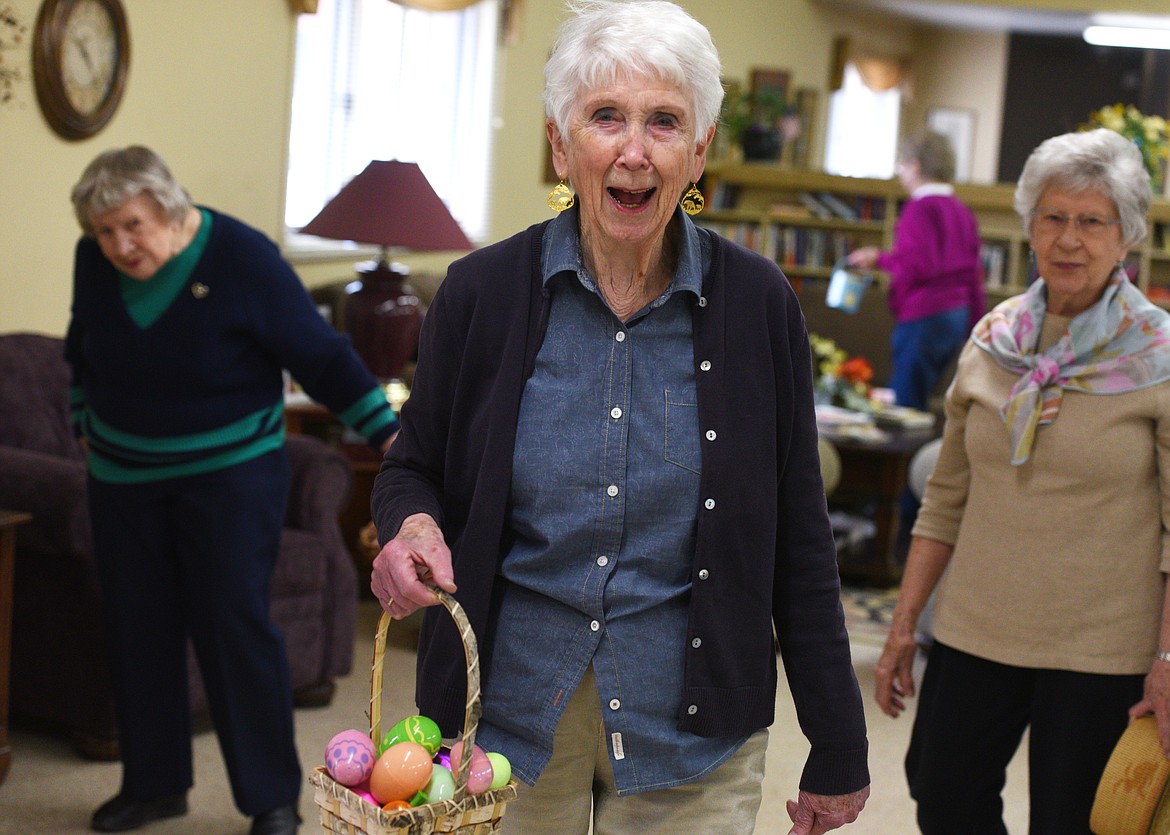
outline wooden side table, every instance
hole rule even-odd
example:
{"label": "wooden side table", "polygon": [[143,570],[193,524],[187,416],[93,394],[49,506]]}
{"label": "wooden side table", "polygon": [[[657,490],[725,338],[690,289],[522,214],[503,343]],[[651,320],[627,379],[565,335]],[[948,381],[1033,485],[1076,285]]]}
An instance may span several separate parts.
{"label": "wooden side table", "polygon": [[842,579],[882,588],[892,587],[900,582],[902,571],[895,549],[900,516],[899,505],[901,495],[907,484],[909,462],[920,447],[939,435],[939,429],[933,428],[890,430],[888,440],[875,442],[858,440],[828,432],[822,433],[839,452],[842,465],[841,481],[829,500],[831,505],[872,505],[875,533],[871,546],[860,559],[842,561],[839,566]]}
{"label": "wooden side table", "polygon": [[11,764],[12,754],[8,736],[8,711],[10,687],[10,663],[14,574],[15,530],[16,526],[31,520],[31,514],[0,509],[0,783],[4,782]]}

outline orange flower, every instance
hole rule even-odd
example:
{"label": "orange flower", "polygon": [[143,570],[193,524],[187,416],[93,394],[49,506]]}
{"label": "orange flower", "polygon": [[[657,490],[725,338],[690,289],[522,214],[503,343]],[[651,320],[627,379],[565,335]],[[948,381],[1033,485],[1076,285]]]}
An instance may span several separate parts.
{"label": "orange flower", "polygon": [[869,362],[863,357],[852,357],[841,365],[839,374],[842,379],[852,384],[869,384],[873,378],[873,369]]}

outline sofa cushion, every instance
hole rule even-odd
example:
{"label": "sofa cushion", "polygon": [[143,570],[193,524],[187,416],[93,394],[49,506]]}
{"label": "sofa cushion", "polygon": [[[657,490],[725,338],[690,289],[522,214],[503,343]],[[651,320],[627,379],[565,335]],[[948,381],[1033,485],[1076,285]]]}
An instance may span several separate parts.
{"label": "sofa cushion", "polygon": [[68,401],[70,370],[62,355],[63,341],[59,338],[30,333],[14,333],[0,336],[0,382],[0,414],[21,415],[21,420],[0,421],[0,445],[12,446],[78,460],[82,458],[81,448],[72,432]]}

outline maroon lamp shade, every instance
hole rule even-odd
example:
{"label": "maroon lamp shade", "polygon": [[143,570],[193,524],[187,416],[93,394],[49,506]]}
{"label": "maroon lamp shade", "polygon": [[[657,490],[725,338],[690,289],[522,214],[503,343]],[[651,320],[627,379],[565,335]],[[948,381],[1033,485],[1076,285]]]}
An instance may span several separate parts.
{"label": "maroon lamp shade", "polygon": [[344,323],[355,348],[376,378],[385,381],[402,377],[406,364],[415,356],[423,312],[418,298],[407,282],[408,271],[401,265],[389,263],[389,248],[416,251],[450,251],[474,249],[471,243],[415,163],[392,161],[373,161],[332,198],[313,220],[300,230],[304,234],[381,246],[381,257],[371,268],[359,270],[360,278],[346,287]]}
{"label": "maroon lamp shade", "polygon": [[372,161],[335,196],[301,232],[322,237],[417,251],[444,251],[471,250],[473,246],[427,180],[417,164],[397,161]]}

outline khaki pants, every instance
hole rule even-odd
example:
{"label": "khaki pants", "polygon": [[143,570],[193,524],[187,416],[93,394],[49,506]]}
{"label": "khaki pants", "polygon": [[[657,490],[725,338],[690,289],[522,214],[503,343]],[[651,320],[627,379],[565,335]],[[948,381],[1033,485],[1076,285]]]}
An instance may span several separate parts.
{"label": "khaki pants", "polygon": [[618,797],[608,755],[595,680],[590,667],[570,701],[555,733],[553,756],[534,788],[520,782],[518,798],[509,804],[504,819],[503,833],[516,835],[588,835],[592,821],[594,835],[606,835],[702,833],[706,835],[742,835],[752,832],[761,802],[768,729],[753,734],[737,752],[710,775],[680,786]]}

